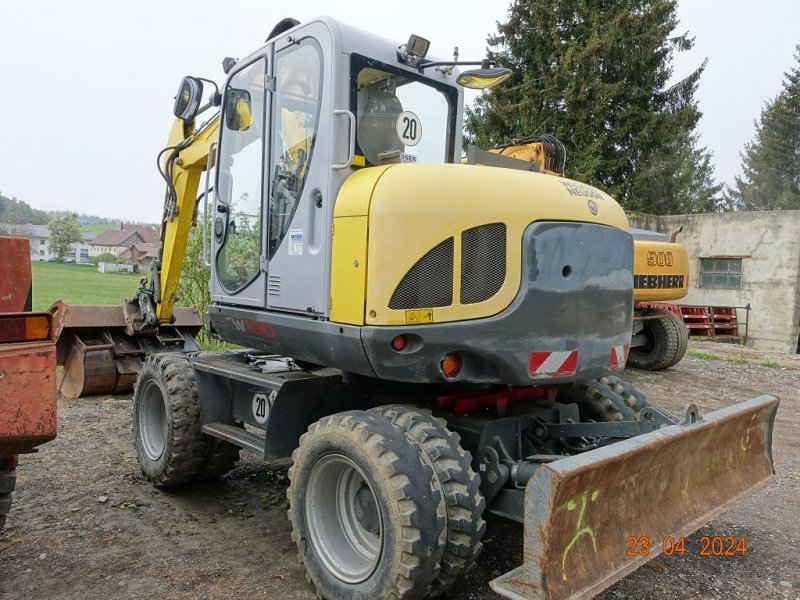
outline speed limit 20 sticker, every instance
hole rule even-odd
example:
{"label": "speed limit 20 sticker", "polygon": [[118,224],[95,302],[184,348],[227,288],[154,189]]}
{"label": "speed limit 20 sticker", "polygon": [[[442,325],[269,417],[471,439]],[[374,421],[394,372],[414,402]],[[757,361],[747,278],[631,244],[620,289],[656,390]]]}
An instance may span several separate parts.
{"label": "speed limit 20 sticker", "polygon": [[264,425],[267,421],[277,393],[273,390],[267,394],[261,392],[254,394],[252,402],[252,412],[255,419],[259,424]]}
{"label": "speed limit 20 sticker", "polygon": [[417,115],[411,111],[405,111],[399,115],[396,124],[396,133],[400,140],[407,146],[415,146],[421,141],[422,133],[421,121]]}

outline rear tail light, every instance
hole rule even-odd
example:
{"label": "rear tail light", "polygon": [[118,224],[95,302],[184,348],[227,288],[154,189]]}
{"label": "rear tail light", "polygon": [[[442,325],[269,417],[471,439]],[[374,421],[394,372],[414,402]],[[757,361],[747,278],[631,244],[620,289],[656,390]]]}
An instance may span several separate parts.
{"label": "rear tail light", "polygon": [[451,378],[455,378],[460,372],[462,368],[462,360],[460,354],[456,352],[447,354],[441,361],[441,368],[446,377]]}
{"label": "rear tail light", "polygon": [[26,315],[20,314],[4,315],[0,315],[0,343],[13,343],[48,340],[50,336],[50,320],[48,314],[37,314]]}
{"label": "rear tail light", "polygon": [[402,335],[398,335],[392,340],[391,345],[394,350],[398,352],[402,351],[406,346],[406,338]]}

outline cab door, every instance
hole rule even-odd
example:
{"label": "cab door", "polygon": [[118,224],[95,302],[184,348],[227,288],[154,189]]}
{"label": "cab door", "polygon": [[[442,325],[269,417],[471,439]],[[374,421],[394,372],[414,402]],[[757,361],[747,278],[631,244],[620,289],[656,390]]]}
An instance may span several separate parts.
{"label": "cab door", "polygon": [[332,218],[333,198],[330,192],[331,176],[329,149],[331,142],[331,67],[332,43],[328,29],[319,22],[313,22],[294,33],[276,38],[274,60],[270,150],[269,154],[266,256],[268,263],[267,308],[316,316],[327,315],[329,277],[327,265],[330,251],[330,223]]}
{"label": "cab door", "polygon": [[262,55],[238,67],[230,76],[225,90],[221,116],[219,145],[217,153],[217,178],[214,210],[211,217],[212,259],[215,263],[214,274],[211,280],[212,299],[217,302],[263,307],[266,293],[265,228],[265,170],[269,121],[269,96],[267,90],[269,55]]}

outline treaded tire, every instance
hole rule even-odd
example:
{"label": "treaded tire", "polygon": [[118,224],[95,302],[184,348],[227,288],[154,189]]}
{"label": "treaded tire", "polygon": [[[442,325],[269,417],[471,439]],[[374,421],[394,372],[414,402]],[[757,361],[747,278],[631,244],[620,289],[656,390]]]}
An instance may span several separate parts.
{"label": "treaded tire", "polygon": [[647,311],[649,315],[659,314],[660,318],[643,320],[643,333],[647,339],[647,344],[630,349],[627,364],[636,368],[647,370],[661,370],[672,366],[682,359],[688,345],[688,330],[682,320],[670,310],[659,308],[652,308]]}
{"label": "treaded tire", "polygon": [[626,406],[632,410],[636,420],[640,420],[640,413],[643,408],[650,406],[644,395],[633,387],[632,385],[616,376],[606,376],[598,379],[599,382],[606,385],[614,392],[622,398]]}
{"label": "treaded tire", "polygon": [[[148,355],[137,378],[133,398],[133,429],[137,453],[142,473],[156,487],[172,486],[184,483],[193,478],[200,468],[204,457],[204,443],[201,432],[200,413],[193,370],[186,355],[172,353]],[[161,433],[157,430],[159,421],[163,421]]]}
{"label": "treaded tire", "polygon": [[240,448],[230,443],[224,441],[218,438],[202,434],[204,449],[202,463],[194,478],[198,480],[212,480],[220,477],[226,474],[233,469],[240,458]]}
{"label": "treaded tire", "polygon": [[602,422],[632,421],[636,419],[634,409],[629,406],[624,397],[615,391],[604,379],[611,379],[607,377],[596,380],[589,380],[577,382],[559,388],[559,395],[564,398],[577,404],[579,409],[579,414],[582,421],[590,420]]}
{"label": "treaded tire", "polygon": [[16,479],[16,473],[15,469],[12,469],[7,472],[0,474],[0,494],[9,494],[14,491],[15,487]]}
{"label": "treaded tire", "polygon": [[[434,484],[434,470],[416,444],[386,418],[366,411],[349,411],[326,417],[310,426],[293,454],[293,464],[289,471],[290,484],[287,493],[290,503],[288,514],[293,527],[292,537],[298,548],[300,561],[306,566],[308,580],[315,585],[319,596],[332,600],[415,600],[424,598],[437,574],[445,546],[446,511],[444,497]],[[370,531],[369,524],[380,533],[367,538],[376,547],[373,555],[352,568],[353,575],[344,572],[352,545],[347,542],[348,533]],[[340,512],[355,506],[363,490],[372,500],[372,521],[349,521],[347,527],[341,524]],[[347,483],[357,476],[355,502],[347,502]],[[338,463],[345,475],[330,477]],[[356,506],[351,512],[358,515]]]}
{"label": "treaded tire", "polygon": [[10,511],[12,503],[12,493],[8,493],[6,494],[0,494],[0,530],[4,527],[6,520],[7,516]]}
{"label": "treaded tire", "polygon": [[680,333],[678,337],[679,344],[673,357],[669,364],[664,368],[668,368],[678,363],[685,355],[688,348],[689,334],[689,330],[682,318],[671,311],[667,311],[670,313],[668,317],[674,322]]}
{"label": "treaded tire", "polygon": [[471,468],[472,456],[461,448],[459,435],[449,430],[444,419],[433,417],[429,410],[403,405],[389,405],[375,408],[370,411],[388,417],[393,423],[414,438],[433,464],[437,478],[444,495],[447,508],[447,540],[439,574],[433,583],[429,596],[433,597],[446,593],[459,581],[473,563],[482,550],[481,538],[485,532],[486,524],[482,517],[486,504],[480,492],[480,478]]}

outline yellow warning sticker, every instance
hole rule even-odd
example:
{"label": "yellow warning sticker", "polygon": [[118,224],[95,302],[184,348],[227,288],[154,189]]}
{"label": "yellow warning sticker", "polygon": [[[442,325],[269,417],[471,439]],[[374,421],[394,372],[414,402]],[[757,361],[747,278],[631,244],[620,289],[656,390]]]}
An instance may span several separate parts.
{"label": "yellow warning sticker", "polygon": [[364,156],[362,155],[354,155],[352,163],[353,166],[363,167],[366,165],[366,161]]}
{"label": "yellow warning sticker", "polygon": [[406,324],[410,324],[412,325],[416,324],[433,323],[433,313],[432,309],[423,309],[419,310],[405,310],[405,318]]}

